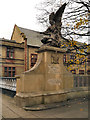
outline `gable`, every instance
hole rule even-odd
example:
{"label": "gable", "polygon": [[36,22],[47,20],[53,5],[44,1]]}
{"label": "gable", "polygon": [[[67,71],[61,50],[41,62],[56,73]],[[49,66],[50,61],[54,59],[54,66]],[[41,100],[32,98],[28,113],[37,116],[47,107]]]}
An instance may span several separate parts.
{"label": "gable", "polygon": [[27,45],[36,46],[40,47],[42,44],[41,39],[43,38],[43,34],[42,34],[39,32],[32,30],[20,27],[19,27],[16,25],[15,24],[12,35],[11,40],[15,40],[16,42],[20,43],[24,42],[24,37],[23,37],[24,35],[27,39]]}
{"label": "gable", "polygon": [[13,31],[11,38],[11,40],[15,40],[17,43],[21,43],[25,41],[24,40],[21,34],[21,32],[17,25],[15,25]]}

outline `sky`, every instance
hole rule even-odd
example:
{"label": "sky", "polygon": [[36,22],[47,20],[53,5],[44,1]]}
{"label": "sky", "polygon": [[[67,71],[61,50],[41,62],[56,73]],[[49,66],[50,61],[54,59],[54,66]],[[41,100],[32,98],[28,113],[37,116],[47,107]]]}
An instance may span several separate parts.
{"label": "sky", "polygon": [[37,22],[36,16],[37,12],[37,9],[35,8],[38,3],[39,5],[39,2],[43,1],[41,0],[33,0],[35,1],[31,0],[0,0],[0,19],[1,17],[0,22],[0,38],[11,39],[11,37],[13,30],[15,24],[20,27],[26,28],[29,29],[38,31],[42,31],[43,30],[42,26],[38,23]]}
{"label": "sky", "polygon": [[36,5],[37,6],[44,0],[33,0],[35,1],[31,0],[0,0],[0,19],[1,17],[0,22],[0,38],[11,39],[12,34],[15,23],[17,26],[29,29],[37,31],[43,31],[47,29],[45,27],[44,29],[42,25],[41,27],[41,24],[37,22],[36,15],[37,15],[39,11],[36,9]]}

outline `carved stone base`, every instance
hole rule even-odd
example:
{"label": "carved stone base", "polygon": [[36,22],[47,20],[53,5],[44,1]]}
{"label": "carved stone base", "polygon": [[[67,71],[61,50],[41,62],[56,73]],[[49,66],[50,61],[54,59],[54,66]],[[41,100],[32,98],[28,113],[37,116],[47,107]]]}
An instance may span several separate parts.
{"label": "carved stone base", "polygon": [[17,76],[17,80],[16,97],[16,101],[19,105],[24,106],[32,105],[44,103],[57,102],[64,100],[65,100],[67,95],[64,92],[65,89],[69,89],[73,88],[73,77],[72,73],[68,72],[63,64],[63,53],[66,52],[62,49],[53,47],[43,46],[38,51],[38,58],[37,62],[34,67],[27,71],[23,73],[19,76]]}
{"label": "carved stone base", "polygon": [[83,97],[88,97],[88,88],[81,88],[77,89],[73,89],[66,91],[51,92],[46,93],[48,92],[42,94],[40,93],[32,94],[28,93],[30,94],[21,93],[17,95],[16,94],[15,100],[17,105],[23,107],[36,105],[43,104],[47,104],[52,103],[65,101],[69,99],[73,99]]}

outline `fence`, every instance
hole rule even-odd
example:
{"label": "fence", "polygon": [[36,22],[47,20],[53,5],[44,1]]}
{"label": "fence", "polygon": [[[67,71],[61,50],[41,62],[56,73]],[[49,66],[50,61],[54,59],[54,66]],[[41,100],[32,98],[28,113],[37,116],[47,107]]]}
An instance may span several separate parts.
{"label": "fence", "polygon": [[16,91],[16,78],[14,77],[0,77],[0,88],[8,89],[9,90]]}
{"label": "fence", "polygon": [[74,87],[84,87],[88,86],[88,81],[90,77],[89,75],[74,75]]}

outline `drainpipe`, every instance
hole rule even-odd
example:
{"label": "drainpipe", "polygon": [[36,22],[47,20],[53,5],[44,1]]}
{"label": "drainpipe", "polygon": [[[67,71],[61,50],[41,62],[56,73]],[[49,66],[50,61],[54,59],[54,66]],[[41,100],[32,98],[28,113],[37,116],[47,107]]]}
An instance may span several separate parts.
{"label": "drainpipe", "polygon": [[85,76],[87,72],[86,69],[86,59],[85,61]]}
{"label": "drainpipe", "polygon": [[24,38],[25,42],[24,47],[24,55],[25,53],[24,57],[25,55],[24,62],[24,70],[27,71],[27,38]]}

